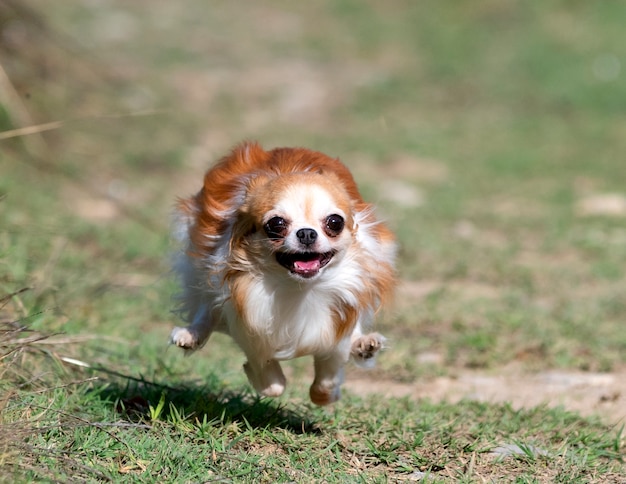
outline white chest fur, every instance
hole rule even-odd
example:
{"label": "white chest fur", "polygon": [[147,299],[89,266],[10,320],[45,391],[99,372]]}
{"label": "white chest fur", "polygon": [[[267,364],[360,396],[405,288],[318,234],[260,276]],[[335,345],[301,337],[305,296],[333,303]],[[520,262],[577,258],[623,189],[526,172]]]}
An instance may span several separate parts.
{"label": "white chest fur", "polygon": [[284,360],[307,354],[320,354],[331,350],[335,345],[335,330],[331,309],[337,301],[336,287],[332,292],[323,284],[284,285],[284,279],[281,284],[274,284],[266,279],[256,279],[248,286],[242,316],[229,311],[228,324],[232,336],[237,340],[242,330],[253,334],[252,342],[257,355],[267,359]]}

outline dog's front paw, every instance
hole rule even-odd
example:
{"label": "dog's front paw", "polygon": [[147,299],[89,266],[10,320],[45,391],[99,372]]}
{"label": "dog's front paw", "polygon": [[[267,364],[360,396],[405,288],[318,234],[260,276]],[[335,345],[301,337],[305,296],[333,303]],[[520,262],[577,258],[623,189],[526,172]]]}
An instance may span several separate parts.
{"label": "dog's front paw", "polygon": [[351,356],[357,364],[361,366],[370,367],[374,365],[374,359],[378,352],[385,347],[386,338],[378,333],[370,333],[359,337],[352,342],[351,351]]}
{"label": "dog's front paw", "polygon": [[200,342],[197,334],[188,328],[175,327],[172,331],[170,335],[169,344],[175,345],[187,351],[194,351],[200,347]]}

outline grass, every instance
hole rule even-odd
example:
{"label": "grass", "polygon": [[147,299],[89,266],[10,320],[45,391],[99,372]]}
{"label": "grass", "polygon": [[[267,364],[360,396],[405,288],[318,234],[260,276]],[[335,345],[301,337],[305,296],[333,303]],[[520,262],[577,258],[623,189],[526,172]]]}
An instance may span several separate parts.
{"label": "grass", "polygon": [[[70,370],[51,372],[56,378],[62,372],[64,385],[50,387],[46,376],[14,375],[9,384],[3,377],[3,389],[10,392],[3,409],[3,467],[19,482],[37,479],[59,482],[70,480],[148,482],[174,480],[184,482],[236,481],[241,482],[299,482],[311,477],[324,482],[408,480],[425,479],[429,482],[474,482],[479,479],[515,478],[517,482],[536,482],[536,478],[561,482],[619,482],[619,462],[623,440],[620,428],[609,429],[597,419],[584,419],[563,409],[538,408],[522,410],[469,401],[452,404],[347,395],[342,404],[330,409],[318,409],[294,395],[282,402],[258,398],[246,390],[226,389],[215,373],[206,381],[179,382],[173,386],[96,367],[87,379],[84,372]],[[24,353],[36,343],[21,343],[21,333],[3,332],[2,348]],[[44,354],[48,368],[57,366],[61,356],[55,351]],[[65,341],[56,350],[68,351]],[[34,354],[25,362],[33,364]]]}
{"label": "grass", "polygon": [[[451,403],[349,394],[331,409],[315,409],[305,400],[309,361],[288,364],[291,386],[279,401],[260,400],[250,392],[241,370],[242,357],[229,340],[218,337],[199,355],[188,359],[164,347],[175,316],[170,313],[174,284],[168,275],[168,215],[175,197],[195,192],[205,167],[242,138],[257,138],[266,145],[304,145],[340,156],[352,168],[367,198],[375,202],[399,236],[401,285],[394,308],[380,318],[379,328],[394,344],[380,359],[374,383],[401,382],[427,387],[436,376],[477,369],[497,374],[503,366],[520,365],[528,373],[552,369],[621,372],[626,362],[625,246],[626,215],[586,209],[588,200],[611,193],[623,195],[624,120],[624,6],[618,2],[475,2],[471,6],[429,1],[338,1],[288,5],[277,0],[241,7],[228,3],[187,2],[184,9],[168,2],[57,2],[53,11],[39,0],[0,5],[2,65],[18,98],[0,97],[0,133],[23,126],[18,111],[27,110],[34,124],[62,120],[62,127],[39,134],[0,140],[0,464],[5,481],[302,481],[355,482],[419,480],[430,482],[619,482],[624,471],[624,434],[619,424],[547,407],[525,409],[466,401]],[[419,364],[415,354],[436,354],[435,363]]]}

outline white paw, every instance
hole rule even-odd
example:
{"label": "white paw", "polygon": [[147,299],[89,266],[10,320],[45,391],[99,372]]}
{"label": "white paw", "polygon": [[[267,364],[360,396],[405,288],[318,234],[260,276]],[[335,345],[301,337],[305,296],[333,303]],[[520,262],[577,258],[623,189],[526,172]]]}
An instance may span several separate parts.
{"label": "white paw", "polygon": [[259,392],[259,393],[264,396],[269,397],[277,397],[283,394],[285,387],[286,386],[280,383],[274,383],[263,389]]}
{"label": "white paw", "polygon": [[370,333],[359,337],[352,342],[351,349],[351,356],[357,365],[366,367],[370,367],[374,366],[376,354],[385,347],[386,338],[378,333]]}
{"label": "white paw", "polygon": [[286,385],[286,380],[279,363],[274,360],[270,360],[262,368],[254,367],[247,361],[243,367],[249,381],[259,394],[268,397],[278,397],[284,392]]}
{"label": "white paw", "polygon": [[177,346],[186,350],[194,350],[198,348],[199,344],[197,334],[191,331],[187,328],[175,327],[172,331],[170,335],[169,343]]}

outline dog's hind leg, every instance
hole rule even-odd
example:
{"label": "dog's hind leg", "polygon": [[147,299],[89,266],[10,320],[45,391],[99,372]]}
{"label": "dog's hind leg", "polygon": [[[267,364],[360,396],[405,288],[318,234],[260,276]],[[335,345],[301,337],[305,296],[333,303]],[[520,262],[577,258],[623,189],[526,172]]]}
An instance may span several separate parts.
{"label": "dog's hind leg", "polygon": [[338,349],[329,354],[315,355],[314,360],[315,376],[309,392],[311,400],[315,404],[320,406],[329,404],[339,400],[341,394],[340,387],[344,379],[344,366],[348,359],[348,356],[341,345]]}
{"label": "dog's hind leg", "polygon": [[261,362],[249,357],[248,361],[244,365],[244,370],[251,384],[259,394],[269,397],[276,397],[281,395],[284,391],[286,384],[286,380],[279,362],[273,359]]}

